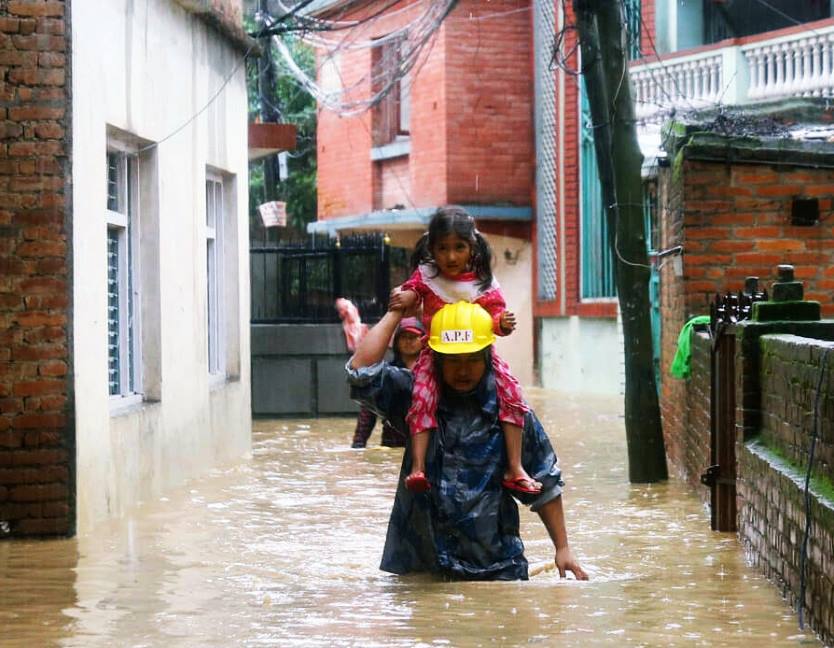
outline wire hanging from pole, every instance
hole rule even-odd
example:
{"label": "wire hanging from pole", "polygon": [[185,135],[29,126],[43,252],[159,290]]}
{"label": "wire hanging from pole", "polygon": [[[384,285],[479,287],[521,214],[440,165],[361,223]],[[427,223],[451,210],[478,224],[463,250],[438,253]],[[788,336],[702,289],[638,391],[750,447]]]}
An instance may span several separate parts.
{"label": "wire hanging from pole", "polygon": [[[298,64],[281,36],[273,34],[273,41],[287,71],[303,89],[312,95],[322,107],[335,112],[342,116],[356,116],[379,104],[389,92],[423,61],[425,52],[443,21],[457,4],[459,0],[446,0],[440,3],[429,0],[425,10],[411,22],[379,39],[362,41],[350,40],[350,33],[335,46],[325,50],[321,57],[325,63],[334,61],[343,50],[377,48],[392,42],[400,42],[397,54],[389,51],[376,62],[370,73],[346,87],[341,85],[338,89],[327,89],[303,70]],[[320,37],[301,32],[298,37],[321,50],[331,44]],[[369,84],[376,90],[368,97],[353,99],[349,98],[353,93],[365,95],[360,91]],[[263,17],[268,32],[274,22],[268,17]],[[373,21],[358,21],[356,27],[360,24],[365,25]],[[378,11],[373,18],[378,19],[382,14]]]}

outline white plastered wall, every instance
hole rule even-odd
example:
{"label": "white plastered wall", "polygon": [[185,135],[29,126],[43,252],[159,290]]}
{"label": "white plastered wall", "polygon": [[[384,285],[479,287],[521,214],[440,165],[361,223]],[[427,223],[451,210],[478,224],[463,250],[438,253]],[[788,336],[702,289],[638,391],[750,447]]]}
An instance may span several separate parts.
{"label": "white plastered wall", "polygon": [[[217,465],[246,456],[251,446],[249,355],[247,101],[242,55],[225,38],[170,0],[72,2],[73,226],[74,341],[78,530],[83,533],[105,518],[123,515],[131,508]],[[108,130],[137,137],[138,145],[160,142],[141,155],[140,200],[144,224],[142,232],[143,336],[147,393],[155,399],[114,414],[108,394],[106,235],[106,154]],[[205,213],[205,167],[222,171],[227,184],[226,205],[230,212],[227,238],[225,284],[229,378],[210,385],[207,365]],[[230,79],[211,106],[179,132],[162,141],[206,105],[231,73]]]}
{"label": "white plastered wall", "polygon": [[509,365],[513,374],[523,386],[531,386],[534,381],[533,344],[532,287],[531,283],[532,263],[532,248],[530,243],[520,239],[490,234],[486,236],[492,247],[495,258],[494,273],[500,284],[509,309],[516,315],[517,328],[510,336],[502,337],[496,342],[496,346],[502,357]]}
{"label": "white plastered wall", "polygon": [[621,328],[617,321],[611,319],[570,317],[542,318],[539,341],[540,379],[542,387],[570,393],[619,394],[623,391],[624,377],[623,346]]}

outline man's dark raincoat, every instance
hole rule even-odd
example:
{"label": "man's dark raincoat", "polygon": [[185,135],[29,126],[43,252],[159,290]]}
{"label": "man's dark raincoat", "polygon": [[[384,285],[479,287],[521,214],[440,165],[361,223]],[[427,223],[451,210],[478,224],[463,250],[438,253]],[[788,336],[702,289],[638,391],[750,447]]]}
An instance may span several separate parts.
{"label": "man's dark raincoat", "polygon": [[[444,390],[437,410],[438,428],[431,436],[426,461],[426,474],[432,489],[427,493],[413,494],[404,487],[404,480],[412,463],[410,442],[406,448],[381,563],[382,570],[398,574],[431,571],[451,578],[489,580],[528,579],[528,567],[519,533],[519,510],[512,497],[501,485],[506,459],[502,429],[497,418],[498,406],[492,373],[488,370],[477,389],[467,395]],[[408,430],[405,419],[411,399],[412,377],[408,370],[381,363],[357,370],[348,367],[352,398],[376,412],[400,430]],[[538,419],[531,411],[525,418],[522,463],[528,474],[543,484],[542,494],[525,498],[534,511],[561,494],[563,484],[555,453]]]}

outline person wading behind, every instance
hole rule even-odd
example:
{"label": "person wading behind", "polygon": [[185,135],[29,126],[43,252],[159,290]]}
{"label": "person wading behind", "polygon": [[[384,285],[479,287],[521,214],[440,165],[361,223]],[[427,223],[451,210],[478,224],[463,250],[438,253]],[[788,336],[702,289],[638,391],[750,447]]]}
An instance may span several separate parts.
{"label": "person wading behind", "polygon": [[[528,566],[519,532],[518,506],[502,483],[506,460],[490,353],[495,338],[490,315],[478,304],[460,302],[442,307],[432,319],[429,345],[435,354],[434,364],[440,389],[436,433],[431,435],[426,454],[426,477],[432,487],[424,493],[414,493],[406,488],[403,479],[412,465],[411,444],[406,446],[380,569],[397,574],[427,571],[451,578],[486,580],[527,580]],[[412,373],[382,361],[389,340],[403,315],[400,311],[390,311],[367,334],[346,366],[353,399],[372,409],[402,431],[409,430],[405,420],[410,405],[412,389]],[[524,415],[522,462],[526,472],[543,485],[539,494],[516,493],[517,498],[538,513],[555,547],[555,563],[562,577],[570,570],[580,581],[589,578],[569,547],[563,509],[561,472],[551,443],[532,410]]]}
{"label": "person wading behind", "polygon": [[[419,355],[425,344],[425,330],[420,320],[415,317],[409,317],[402,320],[396,330],[392,341],[393,359],[390,365],[411,370],[417,361]],[[378,418],[373,411],[363,406],[359,412],[351,446],[353,448],[365,448]],[[405,447],[408,434],[390,425],[387,421],[383,421],[380,445],[388,447]]]}

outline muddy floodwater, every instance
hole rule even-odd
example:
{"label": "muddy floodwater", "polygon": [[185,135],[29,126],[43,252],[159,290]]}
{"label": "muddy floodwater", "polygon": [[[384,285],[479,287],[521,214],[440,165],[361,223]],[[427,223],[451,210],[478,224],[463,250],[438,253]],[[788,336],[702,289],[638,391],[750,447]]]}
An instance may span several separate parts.
{"label": "muddy floodwater", "polygon": [[555,571],[536,568],[552,560],[552,548],[536,515],[522,512],[522,530],[527,556],[537,573],[527,582],[497,583],[441,582],[426,576],[397,577],[377,570],[402,452],[378,447],[380,429],[375,430],[367,450],[351,450],[352,419],[256,421],[253,457],[247,462],[218,470],[136,510],[132,516],[101,526],[91,533],[71,540],[0,543],[0,646],[374,646],[757,646],[819,645],[812,633],[800,631],[796,617],[775,588],[748,566],[736,536],[711,532],[704,506],[678,481],[652,486],[630,486],[627,481],[624,436],[619,399],[567,398],[550,392],[531,390],[531,400],[555,443],[566,478],[565,502],[571,543],[591,575],[590,583],[559,579]]}

